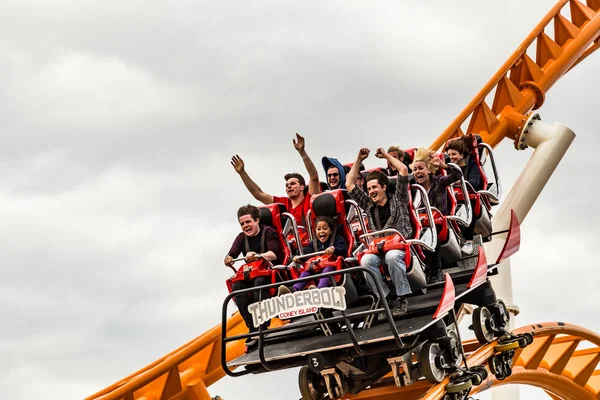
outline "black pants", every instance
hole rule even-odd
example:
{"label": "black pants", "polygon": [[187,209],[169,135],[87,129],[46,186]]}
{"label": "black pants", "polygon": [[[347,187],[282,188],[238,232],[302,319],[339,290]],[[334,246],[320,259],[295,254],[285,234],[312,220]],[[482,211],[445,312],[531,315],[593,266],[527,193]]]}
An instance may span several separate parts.
{"label": "black pants", "polygon": [[[234,297],[239,311],[246,324],[250,331],[255,331],[259,330],[253,324],[252,316],[248,311],[248,306],[253,303],[259,301],[259,294],[261,294],[261,299],[263,300],[271,296],[268,289],[260,289],[262,290],[250,293],[241,294]],[[232,287],[233,291],[245,289],[258,286],[267,285],[271,283],[270,277],[258,277],[250,281],[239,281],[234,283]],[[265,329],[269,326],[270,320],[262,324]]]}

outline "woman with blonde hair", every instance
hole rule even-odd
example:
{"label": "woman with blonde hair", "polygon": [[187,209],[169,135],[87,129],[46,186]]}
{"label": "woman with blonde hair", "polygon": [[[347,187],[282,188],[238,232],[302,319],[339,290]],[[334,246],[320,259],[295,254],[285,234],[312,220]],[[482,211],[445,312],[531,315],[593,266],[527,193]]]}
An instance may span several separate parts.
{"label": "woman with blonde hair", "polygon": [[[414,178],[417,183],[425,188],[428,193],[429,202],[431,206],[437,208],[444,216],[449,214],[447,187],[459,180],[462,176],[461,171],[454,168],[449,169],[442,159],[433,151],[423,148],[419,148],[415,153],[413,162],[411,166]],[[447,175],[436,174],[439,169],[447,169]]]}
{"label": "woman with blonde hair", "polygon": [[[457,181],[462,177],[461,171],[455,168],[447,168],[447,166],[438,155],[434,152],[424,148],[418,148],[415,153],[412,165],[414,179],[419,184],[424,187],[428,194],[428,198],[431,206],[436,208],[444,215],[448,215],[449,211],[448,206],[448,197],[447,190],[448,186]],[[442,281],[442,266],[440,257],[435,253],[432,260],[428,275],[430,284]],[[447,169],[447,170],[447,175],[436,174],[439,169]]]}

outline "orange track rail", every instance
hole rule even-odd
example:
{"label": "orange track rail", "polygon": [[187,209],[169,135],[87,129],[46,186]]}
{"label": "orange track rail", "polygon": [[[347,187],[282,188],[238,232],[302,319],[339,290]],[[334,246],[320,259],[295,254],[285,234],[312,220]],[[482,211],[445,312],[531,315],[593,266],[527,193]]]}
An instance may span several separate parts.
{"label": "orange track rail", "polygon": [[[448,139],[462,135],[466,131],[480,134],[485,142],[494,147],[505,137],[516,139],[525,121],[524,115],[537,108],[543,104],[546,92],[568,71],[600,47],[600,0],[587,0],[587,5],[577,0],[560,0],[527,37],[514,53],[466,107],[432,144],[430,148],[436,150],[440,149]],[[571,18],[565,17],[561,11],[569,7]],[[516,149],[523,149],[517,142]],[[487,103],[488,98],[492,103],[492,107]],[[535,47],[535,57],[531,54]]]}
{"label": "orange track rail", "polygon": [[[471,395],[498,385],[511,384],[523,384],[539,387],[546,390],[552,398],[570,400],[600,399],[600,335],[575,325],[555,322],[531,325],[517,329],[515,333],[531,332],[534,336],[534,342],[526,348],[517,350],[513,362],[513,372],[511,376],[500,382],[492,375],[479,386],[474,388]],[[425,381],[420,381],[408,387],[398,388],[391,382],[384,382],[357,395],[346,397],[350,399],[391,400],[400,398],[404,399],[441,400],[445,394],[445,385],[449,382],[448,378],[440,384],[433,386]],[[473,341],[465,342],[465,349],[469,352],[467,360],[468,365],[486,365],[490,357],[497,353],[494,349],[496,342],[477,348],[479,344]]]}
{"label": "orange track rail", "polygon": [[[516,140],[525,120],[525,115],[543,104],[546,92],[563,75],[600,47],[600,0],[586,0],[586,4],[576,0],[561,0],[556,4],[494,76],[430,147],[439,150],[449,138],[462,135],[466,125],[466,131],[480,134],[485,142],[495,147],[504,137]],[[216,326],[204,334],[162,358],[86,399],[121,400],[211,400],[206,388],[226,375],[220,365],[220,348],[221,326]],[[594,370],[599,354],[600,339],[592,333],[572,326],[560,327],[555,324],[545,326],[536,335],[549,332],[545,337],[552,337],[547,351],[541,355],[542,359],[535,369],[530,367],[536,364],[526,357],[529,349],[521,352],[512,376],[501,383],[527,383],[545,388],[560,398],[569,399],[600,399],[600,371]],[[430,384],[420,381],[408,388],[399,389],[392,385],[377,386],[351,398],[390,399],[401,391],[409,398],[416,398],[426,392],[424,399],[439,399],[443,394],[443,383],[430,389]],[[557,349],[586,339],[598,346],[593,351],[566,352],[560,357],[560,366],[570,356],[567,366],[584,363],[583,374],[566,367],[557,375],[556,368],[543,369],[545,358],[561,352]],[[227,323],[228,336],[248,332],[239,315],[235,314]],[[474,352],[470,357],[484,363],[494,350],[489,344]],[[227,354],[233,359],[243,352],[241,343],[230,343]],[[573,332],[571,339],[556,338],[560,333]],[[568,382],[577,382],[580,388],[566,389]],[[570,18],[565,17],[562,11],[569,3]],[[535,41],[535,61],[528,55]],[[491,108],[485,100],[489,98],[493,99]],[[487,385],[499,384],[491,379]],[[518,143],[514,143],[517,149],[524,148]],[[532,348],[539,342],[537,336]],[[579,385],[585,376],[585,385]],[[585,364],[590,357],[592,363]],[[548,28],[552,22],[554,29]],[[564,394],[562,390],[571,392]]]}
{"label": "orange track rail", "polygon": [[[211,400],[206,387],[224,377],[225,373],[221,367],[221,325],[217,325],[205,333],[144,368],[84,400],[110,400],[184,400]],[[236,312],[227,322],[227,328],[228,336],[247,333],[247,329],[240,315]],[[241,341],[228,344],[227,354],[234,358],[238,357],[243,354],[244,349]]]}

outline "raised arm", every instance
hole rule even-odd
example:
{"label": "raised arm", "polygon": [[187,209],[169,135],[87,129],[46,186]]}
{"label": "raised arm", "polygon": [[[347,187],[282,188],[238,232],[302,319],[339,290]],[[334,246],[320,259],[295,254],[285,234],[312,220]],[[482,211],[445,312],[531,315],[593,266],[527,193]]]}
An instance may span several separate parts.
{"label": "raised arm", "polygon": [[345,185],[348,192],[352,192],[356,185],[355,184],[357,178],[360,171],[360,166],[363,160],[364,160],[369,156],[370,150],[367,148],[361,148],[358,153],[357,158],[355,162],[346,176]]}
{"label": "raised arm", "polygon": [[269,204],[273,203],[273,196],[262,191],[262,190],[249,176],[245,170],[245,166],[243,160],[238,155],[234,155],[231,160],[231,164],[235,170],[240,176],[243,182],[248,190],[254,198],[264,204]]}
{"label": "raised arm", "polygon": [[319,179],[318,172],[314,164],[308,155],[305,150],[305,139],[300,135],[296,132],[296,139],[293,139],[293,143],[295,148],[300,155],[304,163],[306,169],[309,175],[309,193],[312,195],[320,193],[320,184]]}
{"label": "raised arm", "polygon": [[384,159],[396,170],[397,170],[399,175],[404,176],[408,176],[408,170],[405,164],[401,161],[392,156],[386,151],[382,148],[378,148],[376,152],[376,157]]}
{"label": "raised arm", "polygon": [[439,182],[442,187],[446,187],[459,180],[462,176],[462,170],[456,165],[454,163],[450,169],[447,164],[446,164],[434,153],[432,153],[432,159],[431,163],[437,167],[441,169],[447,169],[447,175],[439,177]]}
{"label": "raised arm", "polygon": [[401,161],[392,156],[386,151],[382,148],[378,148],[376,152],[376,157],[386,159],[391,166],[398,171],[395,194],[402,203],[408,204],[408,170],[405,164]]}

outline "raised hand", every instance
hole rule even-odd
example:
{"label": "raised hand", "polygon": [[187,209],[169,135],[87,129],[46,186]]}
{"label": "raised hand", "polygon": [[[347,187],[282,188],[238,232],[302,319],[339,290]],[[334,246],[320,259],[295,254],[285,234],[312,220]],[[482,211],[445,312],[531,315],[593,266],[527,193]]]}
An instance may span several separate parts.
{"label": "raised hand", "polygon": [[231,164],[234,168],[237,173],[240,174],[245,171],[244,170],[245,166],[243,160],[237,155],[236,155],[231,158]]}
{"label": "raised hand", "polygon": [[357,158],[359,162],[361,162],[366,159],[369,155],[370,151],[368,148],[361,148],[359,151]]}
{"label": "raised hand", "polygon": [[435,152],[431,152],[430,155],[431,159],[430,163],[437,168],[444,168],[448,167],[446,165],[443,161]]}
{"label": "raised hand", "polygon": [[387,154],[387,152],[382,148],[378,148],[376,151],[375,155],[376,157],[381,159],[386,158]]}
{"label": "raised hand", "polygon": [[304,137],[303,137],[297,133],[296,134],[296,139],[293,139],[293,144],[295,148],[298,152],[303,152],[305,149],[305,141]]}

